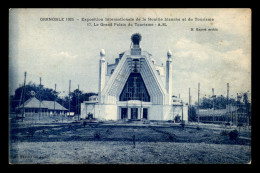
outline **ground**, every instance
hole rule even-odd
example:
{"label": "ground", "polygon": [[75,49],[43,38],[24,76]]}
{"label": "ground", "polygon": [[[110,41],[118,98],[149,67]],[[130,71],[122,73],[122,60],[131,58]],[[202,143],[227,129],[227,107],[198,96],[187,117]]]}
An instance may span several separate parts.
{"label": "ground", "polygon": [[237,140],[230,140],[227,133],[237,127],[226,127],[222,125],[211,125],[192,123],[187,124],[183,129],[179,124],[175,124],[170,122],[153,122],[145,123],[108,121],[97,124],[88,124],[84,127],[83,122],[74,123],[70,122],[64,123],[55,122],[49,123],[37,123],[13,122],[10,126],[10,163],[41,164],[46,164],[50,163],[55,164],[83,164],[87,163],[94,164],[183,164],[181,163],[204,164],[211,163],[215,164],[220,163],[227,164],[231,163],[240,164],[245,164],[250,163],[251,157],[251,134],[250,129],[246,128],[236,129],[240,132]]}

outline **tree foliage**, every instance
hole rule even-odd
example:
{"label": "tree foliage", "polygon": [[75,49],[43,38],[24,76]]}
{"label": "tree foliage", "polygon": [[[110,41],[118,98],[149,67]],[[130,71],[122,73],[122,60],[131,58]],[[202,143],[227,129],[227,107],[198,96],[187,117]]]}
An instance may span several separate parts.
{"label": "tree foliage", "polygon": [[188,111],[188,115],[189,121],[196,121],[196,108],[194,106],[190,106],[189,110]]}
{"label": "tree foliage", "polygon": [[[227,103],[231,105],[242,104],[246,104],[248,103],[248,99],[247,94],[248,93],[243,94],[243,102],[245,103],[243,103],[239,100],[237,101],[233,98],[226,99],[228,98],[223,96],[224,95],[213,97],[214,98],[210,97],[212,98],[203,97],[202,100],[200,104],[200,109],[212,109],[213,107],[213,100],[214,102],[214,109],[225,109],[227,104]],[[197,101],[196,103],[195,101],[195,105],[198,105]]]}
{"label": "tree foliage", "polygon": [[77,89],[70,93],[70,98],[69,100],[69,96],[61,97],[59,97],[59,93],[56,91],[52,89],[43,87],[44,86],[36,85],[35,83],[29,82],[25,87],[21,86],[19,87],[15,90],[15,94],[10,96],[9,98],[10,104],[10,110],[11,112],[15,112],[15,108],[20,104],[24,103],[23,102],[22,96],[24,91],[24,101],[25,101],[32,97],[36,97],[39,100],[43,100],[52,101],[56,100],[59,104],[63,105],[65,108],[69,109],[69,102],[70,104],[70,110],[71,112],[75,112],[76,114],[80,113],[77,111],[80,110],[80,104],[84,101],[88,101],[90,96],[94,95],[98,95],[97,94],[92,92],[88,93],[84,93],[81,91]]}
{"label": "tree foliage", "polygon": [[34,96],[35,97],[40,100],[46,100],[51,101],[55,99],[56,96],[57,98],[58,92],[56,92],[52,89],[48,88],[44,88],[43,86],[37,85],[35,83],[29,82],[27,85],[18,87],[15,91],[15,95],[10,96],[10,108],[11,112],[14,112],[16,107],[23,103],[23,101],[25,101]]}

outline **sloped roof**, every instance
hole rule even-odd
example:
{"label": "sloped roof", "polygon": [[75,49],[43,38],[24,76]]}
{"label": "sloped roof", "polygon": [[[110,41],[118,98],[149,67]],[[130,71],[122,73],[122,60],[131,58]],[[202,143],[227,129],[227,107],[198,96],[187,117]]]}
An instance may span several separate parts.
{"label": "sloped roof", "polygon": [[[37,98],[33,97],[29,99],[24,103],[24,108],[41,108],[39,107],[43,108],[52,109],[53,111],[54,107],[54,101],[47,101],[43,100],[41,103],[41,104],[40,106],[40,102]],[[61,105],[59,103],[55,102],[55,110],[69,110],[65,108]],[[17,108],[23,108],[23,105],[21,105]]]}
{"label": "sloped roof", "polygon": [[[227,110],[225,109],[215,109],[214,112],[211,108],[210,110],[205,109],[207,110],[203,109],[200,109],[199,111],[199,115],[202,116],[216,115],[217,114],[222,115],[227,113]],[[198,113],[197,110],[196,113]]]}
{"label": "sloped roof", "polygon": [[[48,109],[52,109],[53,111],[54,107],[54,101],[44,101],[46,100],[42,101],[42,102]],[[55,110],[69,110],[63,107],[63,106],[56,102],[55,103]]]}
{"label": "sloped roof", "polygon": [[[24,107],[27,108],[41,108],[39,107],[44,108],[48,108],[46,106],[42,104],[40,106],[40,102],[37,98],[33,97],[24,102]],[[21,105],[17,108],[23,108],[23,105]]]}

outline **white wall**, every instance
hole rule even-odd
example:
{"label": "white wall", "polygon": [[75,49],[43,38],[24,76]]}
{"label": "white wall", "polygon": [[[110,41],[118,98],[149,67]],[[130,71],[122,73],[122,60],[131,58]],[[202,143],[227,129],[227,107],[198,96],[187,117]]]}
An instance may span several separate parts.
{"label": "white wall", "polygon": [[188,106],[184,105],[186,106],[183,106],[183,120],[186,122],[188,122]]}
{"label": "white wall", "polygon": [[[116,120],[120,119],[119,114],[120,109],[119,109],[117,105],[112,105],[96,104],[94,109],[92,105],[87,105],[83,103],[81,105],[81,115],[80,117],[84,119],[86,118],[88,113],[90,112],[94,114],[95,112],[94,118],[96,118],[102,120]],[[175,116],[180,115],[178,116],[182,116],[182,108],[181,106],[163,105],[154,105],[148,108],[148,120],[162,120],[166,121],[169,120],[173,120]],[[184,105],[183,110],[183,119],[186,123],[188,120],[188,107]]]}
{"label": "white wall", "polygon": [[164,105],[163,108],[163,120],[173,120],[174,116],[174,110],[172,105]]}
{"label": "white wall", "polygon": [[117,120],[118,118],[118,114],[117,105],[108,105],[96,104],[95,110],[95,114],[94,117],[101,120]]}
{"label": "white wall", "polygon": [[148,109],[148,120],[163,120],[163,105],[154,105],[150,107]]}
{"label": "white wall", "polygon": [[85,119],[87,115],[87,114],[86,110],[87,112],[86,107],[85,103],[81,103],[81,113],[80,118]]}

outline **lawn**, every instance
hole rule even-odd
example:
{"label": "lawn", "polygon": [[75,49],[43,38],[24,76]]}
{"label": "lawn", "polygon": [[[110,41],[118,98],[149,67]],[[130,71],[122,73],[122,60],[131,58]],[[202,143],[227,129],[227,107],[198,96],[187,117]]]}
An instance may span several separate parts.
{"label": "lawn", "polygon": [[[230,140],[227,134],[235,127],[226,127],[219,125],[203,125],[189,124],[182,128],[179,124],[166,123],[159,124],[157,123],[143,124],[127,123],[107,122],[96,125],[87,125],[84,127],[81,122],[76,124],[70,123],[61,124],[55,123],[37,124],[25,125],[21,123],[11,126],[10,131],[10,163],[27,164],[68,164],[83,164],[87,163],[96,164],[174,164],[201,164],[214,163],[212,164],[222,163],[226,164],[231,163],[239,164],[241,163],[246,164],[250,162],[251,158],[251,134],[249,129],[241,129],[237,140]],[[136,140],[134,146],[133,136]]]}

